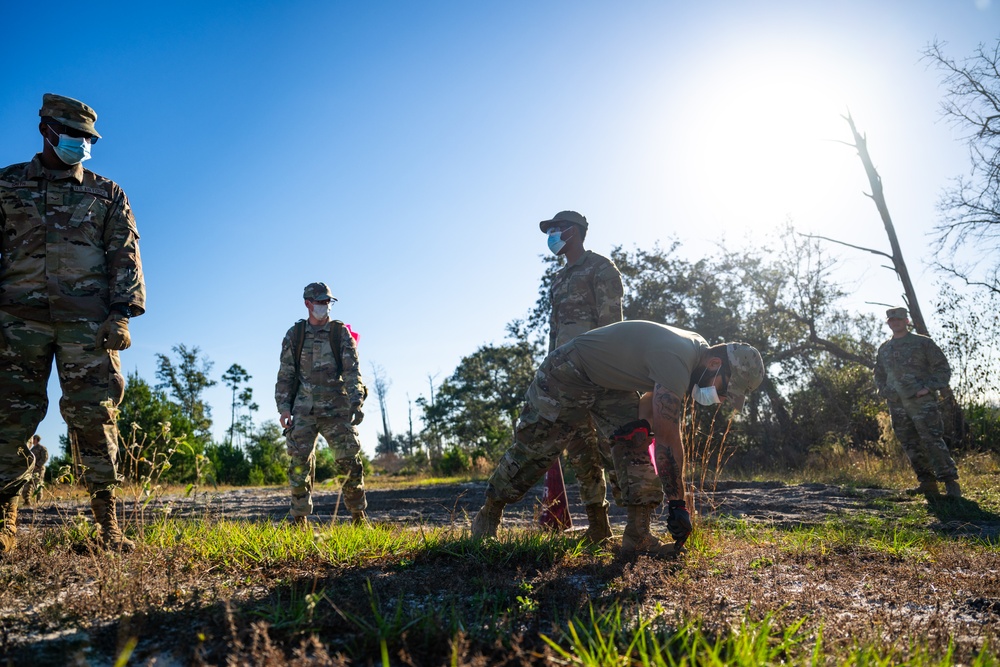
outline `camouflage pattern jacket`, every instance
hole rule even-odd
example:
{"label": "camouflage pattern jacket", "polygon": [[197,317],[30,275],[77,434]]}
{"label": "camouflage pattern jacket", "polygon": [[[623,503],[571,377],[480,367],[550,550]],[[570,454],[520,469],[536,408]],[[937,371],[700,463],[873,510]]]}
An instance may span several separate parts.
{"label": "camouflage pattern jacket", "polygon": [[292,393],[294,386],[295,363],[293,358],[295,347],[294,334],[295,324],[288,330],[282,342],[279,371],[275,388],[275,399],[279,413],[291,412],[293,401],[295,412],[312,410],[326,411],[343,405],[345,396],[352,405],[362,405],[367,392],[361,377],[356,344],[347,327],[342,327],[341,343],[342,375],[338,377],[336,361],[330,341],[331,321],[319,326],[307,324],[299,362],[299,387],[294,397]]}
{"label": "camouflage pattern jacket", "polygon": [[929,337],[910,332],[904,336],[887,340],[879,347],[874,372],[875,382],[880,396],[891,401],[896,401],[912,397],[924,387],[936,391],[946,388],[950,383],[951,369],[945,356],[938,346]]}
{"label": "camouflage pattern jacket", "polygon": [[581,334],[596,328],[622,320],[623,285],[620,272],[611,260],[591,251],[585,251],[584,255],[574,263],[566,266],[554,276],[549,295],[551,305],[549,347],[550,352]]}
{"label": "camouflage pattern jacket", "polygon": [[101,321],[106,318],[111,304],[127,304],[138,315],[145,311],[145,289],[135,220],[125,193],[117,184],[77,165],[61,172],[44,169],[37,154],[31,162],[11,165],[0,172],[0,308],[18,317],[39,321]]}

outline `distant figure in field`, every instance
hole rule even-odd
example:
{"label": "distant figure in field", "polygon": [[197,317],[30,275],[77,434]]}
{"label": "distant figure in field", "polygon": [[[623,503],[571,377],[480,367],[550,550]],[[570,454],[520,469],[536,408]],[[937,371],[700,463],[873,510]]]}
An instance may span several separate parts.
{"label": "distant figure in field", "polygon": [[41,443],[41,435],[34,435],[29,443],[29,450],[34,458],[34,465],[32,469],[32,474],[30,480],[21,488],[21,496],[26,506],[31,506],[33,499],[41,500],[44,486],[44,480],[46,467],[49,456],[47,449]]}
{"label": "distant figure in field", "polygon": [[49,93],[43,96],[37,128],[43,139],[42,150],[31,161],[0,168],[0,442],[0,545],[5,553],[15,549],[18,494],[32,474],[33,462],[26,443],[46,414],[48,380],[54,362],[63,394],[59,404],[63,418],[77,441],[95,521],[100,527],[100,542],[105,548],[131,552],[135,545],[123,535],[118,523],[116,490],[123,480],[117,469],[118,435],[115,414],[125,392],[118,351],[130,348],[129,319],[145,312],[145,290],[136,222],[127,197],[119,185],[83,167],[99,137],[94,109],[77,100]]}
{"label": "distant figure in field", "polygon": [[944,482],[947,496],[961,498],[957,467],[943,438],[943,422],[936,393],[949,385],[951,370],[945,355],[929,337],[909,331],[908,311],[900,306],[886,310],[887,322],[893,336],[879,347],[874,372],[876,386],[880,395],[887,400],[894,431],[911,463],[918,480],[918,486],[907,492],[931,496],[939,494],[939,481]]}
{"label": "distant figure in field", "polygon": [[296,523],[305,524],[313,509],[312,494],[315,465],[315,450],[318,434],[323,435],[333,452],[339,474],[347,475],[342,490],[344,501],[355,524],[367,525],[366,501],[359,435],[356,427],[363,419],[362,407],[367,393],[361,377],[355,340],[348,327],[338,320],[330,320],[330,305],[336,301],[326,284],[319,282],[305,286],[303,296],[308,318],[299,321],[288,330],[282,342],[279,369],[275,390],[275,398],[290,457],[291,515]]}
{"label": "distant figure in field", "polygon": [[[548,247],[554,254],[566,257],[566,265],[554,275],[549,292],[550,305],[549,353],[582,333],[622,320],[623,285],[620,272],[611,260],[583,247],[589,226],[586,217],[574,211],[561,211],[551,219],[539,223],[540,230],[548,235]],[[607,488],[605,465],[613,469],[608,446],[600,447],[594,422],[588,418],[578,424],[577,431],[565,437],[566,460],[579,482],[581,500],[585,506],[589,524],[585,539],[595,544],[602,544],[612,536],[608,513]],[[555,463],[548,474],[557,474]],[[612,484],[616,487],[616,477],[612,474]],[[613,493],[620,495],[615,487]]]}
{"label": "distant figure in field", "polygon": [[[505,453],[489,481],[484,505],[472,522],[473,537],[495,537],[506,504],[517,502],[541,477],[582,424],[593,422],[604,440],[611,439],[610,449],[622,495],[615,500],[626,507],[629,516],[622,540],[622,555],[668,556],[674,554],[693,529],[685,501],[684,450],[680,426],[685,396],[689,394],[698,404],[709,406],[729,400],[736,409],[742,409],[746,396],[764,380],[764,366],[758,350],[744,343],[724,343],[711,346],[699,334],[652,322],[630,319],[583,333],[550,353],[540,366],[530,387],[515,430],[514,443]],[[650,532],[651,513],[667,496],[668,504],[668,527],[676,544],[664,544]],[[651,404],[642,403],[652,422],[640,418],[640,393],[651,392]],[[649,453],[650,439],[655,433],[655,470]]]}

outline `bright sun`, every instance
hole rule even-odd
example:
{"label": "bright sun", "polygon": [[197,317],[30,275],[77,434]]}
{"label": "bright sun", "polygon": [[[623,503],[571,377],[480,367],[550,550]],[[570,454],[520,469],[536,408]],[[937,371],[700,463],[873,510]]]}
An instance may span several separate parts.
{"label": "bright sun", "polygon": [[[849,101],[839,76],[815,63],[808,63],[774,55],[763,54],[727,64],[726,70],[713,72],[703,80],[695,109],[688,116],[683,152],[700,181],[720,217],[739,220],[742,227],[773,229],[805,206],[814,211],[844,177],[855,179],[860,171],[855,152],[841,142],[851,137],[843,115],[847,113]],[[851,180],[850,191],[857,191],[856,181]]]}

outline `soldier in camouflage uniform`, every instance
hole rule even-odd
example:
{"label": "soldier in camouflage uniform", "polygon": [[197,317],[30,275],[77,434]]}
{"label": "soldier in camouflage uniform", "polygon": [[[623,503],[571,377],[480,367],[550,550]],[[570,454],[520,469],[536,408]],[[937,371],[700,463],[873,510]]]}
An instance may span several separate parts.
{"label": "soldier in camouflage uniform", "polygon": [[41,436],[37,434],[32,437],[29,446],[29,450],[33,457],[34,461],[30,480],[21,488],[21,498],[26,506],[31,506],[33,499],[41,500],[42,492],[46,467],[49,456],[47,449],[41,443]]}
{"label": "soldier in camouflage uniform", "polygon": [[123,536],[117,521],[115,490],[118,485],[116,408],[123,396],[124,385],[118,353],[131,345],[128,318],[144,313],[145,295],[136,224],[126,195],[117,184],[82,167],[99,135],[95,129],[96,113],[86,104],[64,96],[45,94],[39,111],[43,150],[29,162],[12,165],[0,171],[0,419],[0,539],[4,551],[14,550],[18,492],[31,476],[32,458],[25,444],[47,412],[47,381],[54,358],[63,393],[59,409],[78,442],[92,507],[104,547],[130,551],[135,545]]}
{"label": "soldier in camouflage uniform", "polygon": [[[355,524],[367,525],[366,500],[360,442],[356,426],[363,420],[362,406],[367,393],[361,377],[355,341],[347,327],[328,316],[331,303],[336,301],[327,286],[321,282],[308,284],[302,293],[309,316],[289,329],[282,342],[280,364],[275,390],[275,397],[281,425],[285,430],[291,463],[289,475],[292,496],[290,513],[296,523],[305,524],[313,509],[312,492],[315,469],[315,448],[318,435],[322,434],[333,451],[339,474],[347,475],[341,491]],[[340,359],[338,363],[333,337],[339,332]]]}
{"label": "soldier in camouflage uniform", "polygon": [[[551,219],[538,223],[541,231],[547,234],[550,251],[566,257],[566,264],[553,278],[549,291],[550,307],[549,353],[582,333],[622,320],[623,285],[620,272],[611,260],[584,248],[584,242],[589,225],[586,217],[574,211],[561,211]],[[600,446],[594,423],[588,419],[579,423],[576,433],[567,435],[566,455],[568,464],[579,480],[581,500],[585,506],[588,519],[586,539],[600,545],[612,536],[606,497],[605,463],[601,455],[610,456],[608,445]],[[616,477],[612,474],[613,492],[617,495]]]}
{"label": "soldier in camouflage uniform", "polygon": [[[628,518],[622,542],[622,554],[672,555],[676,546],[662,544],[649,530],[651,513],[665,497],[669,500],[668,528],[679,546],[691,532],[691,523],[684,499],[684,452],[680,427],[684,397],[690,393],[697,403],[711,406],[727,398],[737,410],[742,408],[746,395],[759,386],[765,375],[759,351],[742,342],[710,346],[699,334],[652,322],[631,320],[608,325],[582,334],[550,353],[540,366],[530,387],[515,430],[514,444],[505,453],[489,481],[485,503],[472,522],[473,537],[495,537],[506,504],[518,501],[541,477],[582,424],[592,419],[602,439],[613,439],[610,449]],[[652,392],[648,410],[652,423],[640,419],[639,393]],[[654,469],[648,446],[655,430]]]}
{"label": "soldier in camouflage uniform", "polygon": [[948,387],[951,373],[946,357],[937,345],[928,337],[909,331],[908,311],[903,307],[887,309],[887,324],[892,331],[893,336],[879,347],[874,373],[876,385],[880,395],[887,400],[894,431],[910,461],[919,482],[917,487],[908,491],[913,494],[935,495],[939,493],[938,481],[945,482],[947,496],[961,498],[957,467],[943,439],[943,421],[935,393]]}

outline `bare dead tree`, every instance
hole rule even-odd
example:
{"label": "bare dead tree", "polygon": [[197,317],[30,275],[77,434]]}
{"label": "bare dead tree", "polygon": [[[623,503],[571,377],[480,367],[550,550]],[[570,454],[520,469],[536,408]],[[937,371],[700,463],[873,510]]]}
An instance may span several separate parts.
{"label": "bare dead tree", "polygon": [[388,418],[386,398],[391,381],[386,377],[384,368],[372,362],[371,363],[374,389],[379,403],[381,414],[383,429],[383,441],[388,449],[385,453],[392,453],[393,441]]}
{"label": "bare dead tree", "polygon": [[[892,263],[890,269],[895,272],[903,287],[905,302],[910,314],[910,319],[917,332],[925,336],[929,334],[898,240],[884,196],[881,177],[874,166],[868,151],[866,136],[859,133],[849,112],[844,118],[850,127],[854,140],[852,146],[856,149],[865,169],[872,191],[866,194],[876,205],[888,237],[892,253],[859,246],[822,236],[811,236],[888,258]],[[962,411],[950,387],[941,390],[947,412],[948,421],[955,432],[952,437],[960,441],[968,431]]]}
{"label": "bare dead tree", "polygon": [[[1000,242],[1000,38],[989,50],[981,43],[971,57],[958,61],[945,56],[942,43],[934,42],[923,51],[924,58],[942,72],[942,84],[946,92],[940,107],[943,117],[960,132],[969,151],[970,169],[966,176],[957,177],[938,202],[943,220],[935,227],[937,268],[969,285],[1000,293],[1000,262],[997,255]],[[963,251],[967,260],[959,260],[959,251]]]}

